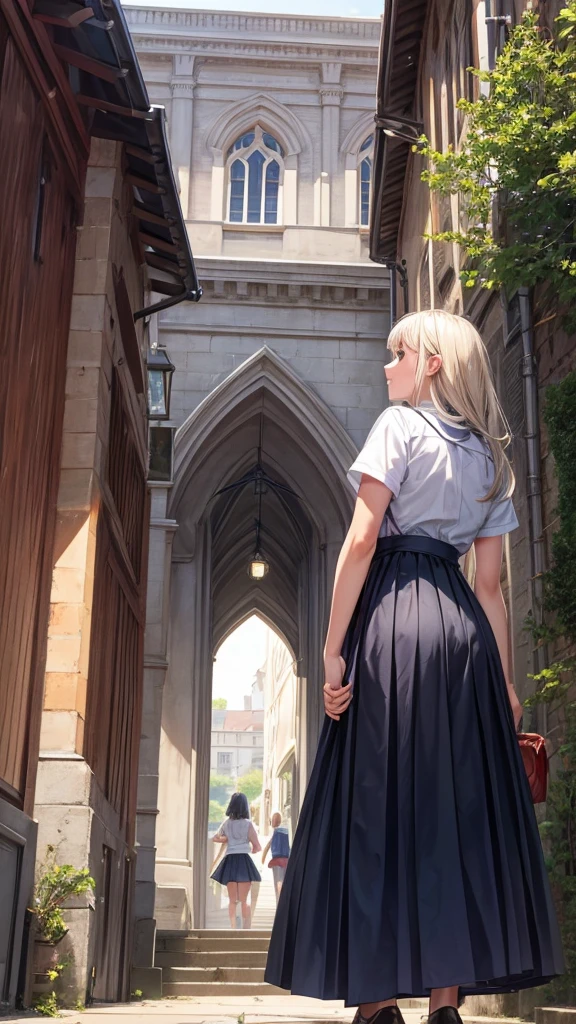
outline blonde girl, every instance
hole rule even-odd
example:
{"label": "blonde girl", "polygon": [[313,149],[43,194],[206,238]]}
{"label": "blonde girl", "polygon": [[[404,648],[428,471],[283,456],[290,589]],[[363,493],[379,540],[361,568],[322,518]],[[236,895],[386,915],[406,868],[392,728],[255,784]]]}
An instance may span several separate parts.
{"label": "blonde girl", "polygon": [[[272,934],[266,980],[300,994],[358,1005],[357,1023],[397,1024],[403,1019],[395,1001],[402,997],[430,997],[430,1024],[459,1024],[458,1006],[466,994],[502,993],[542,984],[565,968],[532,802],[515,732],[523,714],[511,677],[506,611],[500,585],[503,536],[518,526],[511,498],[514,480],[505,452],[508,430],[494,390],[486,350],[475,328],[463,318],[435,310],[411,314],[398,321],[388,339],[393,358],[385,367],[390,404],[377,421],[349,474],[358,495],[353,519],[338,561],[325,653],[325,722],[293,845]],[[476,580],[471,590],[459,561],[473,548]]]}

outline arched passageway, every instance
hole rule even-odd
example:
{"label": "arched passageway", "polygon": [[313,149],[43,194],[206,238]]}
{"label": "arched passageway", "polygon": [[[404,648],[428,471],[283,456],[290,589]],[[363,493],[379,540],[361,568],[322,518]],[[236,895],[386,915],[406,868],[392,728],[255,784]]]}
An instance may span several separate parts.
{"label": "arched passageway", "polygon": [[[156,882],[162,887],[156,913],[169,906],[171,926],[204,925],[207,865],[206,840],[208,825],[212,679],[213,654],[226,636],[251,614],[257,613],[284,637],[295,657],[297,681],[296,736],[294,767],[294,794],[299,801],[309,771],[321,720],[321,659],[331,579],[352,508],[352,493],[346,482],[346,470],[356,454],[352,442],[331,411],[276,354],[265,347],[233,373],[197,408],[176,434],[174,482],[168,516],[177,524],[172,551],[169,611],[168,669],[163,693],[158,805]],[[299,496],[268,487],[262,497],[262,549],[271,567],[267,577],[257,584],[246,571],[254,551],[257,502],[253,485],[216,494],[254,468],[261,444],[261,466],[267,475]]]}
{"label": "arched passageway", "polygon": [[[272,853],[265,851],[272,838],[272,816],[280,813],[280,823],[292,838],[298,812],[296,788],[294,784],[296,757],[297,662],[295,653],[278,630],[258,613],[252,613],[224,638],[216,653],[213,669],[207,856],[213,870],[226,854],[225,847],[214,843],[212,838],[222,825],[230,798],[235,791],[245,794],[250,807],[250,814],[264,853],[256,852],[252,859],[261,879],[252,883],[250,896],[251,926],[256,929],[271,928],[276,910],[274,874],[269,865]],[[206,884],[206,909],[205,924],[207,928],[229,928],[231,909],[225,888],[211,879],[208,869]],[[242,927],[240,908],[237,904],[233,910],[235,927]]]}

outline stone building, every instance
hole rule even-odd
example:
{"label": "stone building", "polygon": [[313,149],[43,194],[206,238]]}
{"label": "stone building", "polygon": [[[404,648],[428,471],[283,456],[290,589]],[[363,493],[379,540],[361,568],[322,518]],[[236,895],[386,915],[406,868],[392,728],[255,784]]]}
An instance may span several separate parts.
{"label": "stone building", "polygon": [[254,768],[262,769],[263,761],[263,725],[264,715],[261,710],[248,710],[219,712],[212,710],[211,759],[211,772],[228,776],[234,781]]}
{"label": "stone building", "polygon": [[[129,7],[126,13],[151,97],[167,106],[171,143],[205,297],[193,316],[180,307],[159,317],[158,336],[177,368],[173,385],[174,478],[153,488],[146,668],[145,738],[141,766],[142,839],[150,870],[138,896],[141,967],[153,963],[154,891],[157,882],[156,921],[198,926],[204,923],[212,657],[220,642],[253,612],[277,629],[294,655],[297,677],[293,800],[297,806],[309,769],[321,719],[320,668],[332,574],[353,506],[345,472],[386,400],[382,367],[389,321],[388,272],[368,261],[368,229],[379,19],[296,17]],[[259,584],[246,574],[258,540],[271,571]],[[247,474],[247,485],[222,492]]]}
{"label": "stone building", "polygon": [[271,632],[267,636],[267,649],[262,671],[265,699],[264,738],[264,774],[260,816],[260,835],[269,836],[271,832],[270,819],[274,812],[281,812],[284,824],[293,832],[297,822],[298,809],[293,800],[293,781],[297,761],[296,740],[297,729],[296,716],[296,679],[293,655],[279,636]]}

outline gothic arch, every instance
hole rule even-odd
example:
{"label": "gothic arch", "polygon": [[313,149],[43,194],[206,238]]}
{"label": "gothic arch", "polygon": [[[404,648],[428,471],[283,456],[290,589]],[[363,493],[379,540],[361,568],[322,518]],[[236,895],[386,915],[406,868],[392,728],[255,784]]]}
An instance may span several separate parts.
{"label": "gothic arch", "polygon": [[374,114],[365,114],[355,123],[347,134],[340,148],[340,152],[345,156],[350,154],[356,158],[359,152],[360,147],[366,138],[375,132]]}
{"label": "gothic arch", "polygon": [[[322,721],[321,691],[322,653],[329,610],[331,579],[353,507],[353,490],[346,481],[346,471],[356,455],[356,448],[333,413],[280,356],[265,346],[244,362],[198,406],[176,433],[174,483],[167,517],[177,525],[172,551],[169,662],[162,704],[158,833],[158,878],[161,884],[186,890],[187,905],[193,908],[194,927],[202,926],[205,916],[210,755],[211,678],[214,649],[239,623],[255,612],[280,633],[293,653],[296,667],[297,737],[295,792],[303,792]],[[250,579],[247,570],[256,546],[255,517],[261,522],[258,538],[271,570],[260,583]],[[221,491],[256,467],[260,449],[261,465],[271,481],[263,493],[252,485]],[[174,814],[175,791],[180,804],[194,809],[186,819]]]}
{"label": "gothic arch", "polygon": [[265,391],[275,398],[280,411],[284,406],[294,424],[285,423],[287,435],[296,424],[315,440],[325,456],[326,464],[323,475],[339,482],[343,498],[346,493],[349,501],[343,500],[346,513],[352,508],[352,491],[345,482],[347,470],[357,455],[355,446],[343,427],[329,408],[297,375],[285,361],[266,345],[227,377],[196,409],[176,432],[174,455],[174,485],[171,501],[171,512],[177,519],[177,510],[192,475],[197,472],[200,463],[208,459],[215,444],[219,443],[219,426],[237,409],[239,414],[232,426],[236,431],[242,420],[253,414],[253,409],[241,407],[248,405],[247,400],[258,392]]}
{"label": "gothic arch", "polygon": [[206,149],[216,157],[221,154],[243,133],[258,123],[275,137],[284,145],[287,158],[311,149],[310,137],[302,122],[297,118],[291,110],[266,93],[256,93],[227,107],[218,116],[208,129],[205,138]]}
{"label": "gothic arch", "polygon": [[219,650],[229,637],[246,622],[254,616],[270,628],[286,646],[296,664],[297,658],[293,640],[277,621],[261,608],[259,602],[247,601],[237,608],[235,616],[231,616],[229,621],[214,624],[213,638],[214,642],[214,657],[216,657]]}

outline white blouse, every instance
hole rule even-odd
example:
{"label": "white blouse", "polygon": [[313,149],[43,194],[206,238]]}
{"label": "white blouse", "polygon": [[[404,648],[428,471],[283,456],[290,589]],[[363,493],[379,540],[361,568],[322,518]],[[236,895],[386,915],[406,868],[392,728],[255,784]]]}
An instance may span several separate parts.
{"label": "white blouse", "polygon": [[398,405],[387,408],[376,421],[361,452],[349,471],[349,479],[357,491],[364,473],[388,486],[394,494],[380,531],[380,537],[398,533],[429,536],[451,544],[463,555],[476,538],[506,534],[519,526],[510,497],[484,502],[479,500],[489,492],[494,478],[494,468],[487,444],[466,428],[447,423],[440,418],[431,402],[424,402],[419,407],[420,413],[408,406]]}
{"label": "white blouse", "polygon": [[252,822],[248,819],[235,819],[227,818],[219,830],[219,834],[225,835],[228,841],[227,843],[226,854],[250,854],[252,850],[251,842],[258,844],[257,836]]}

